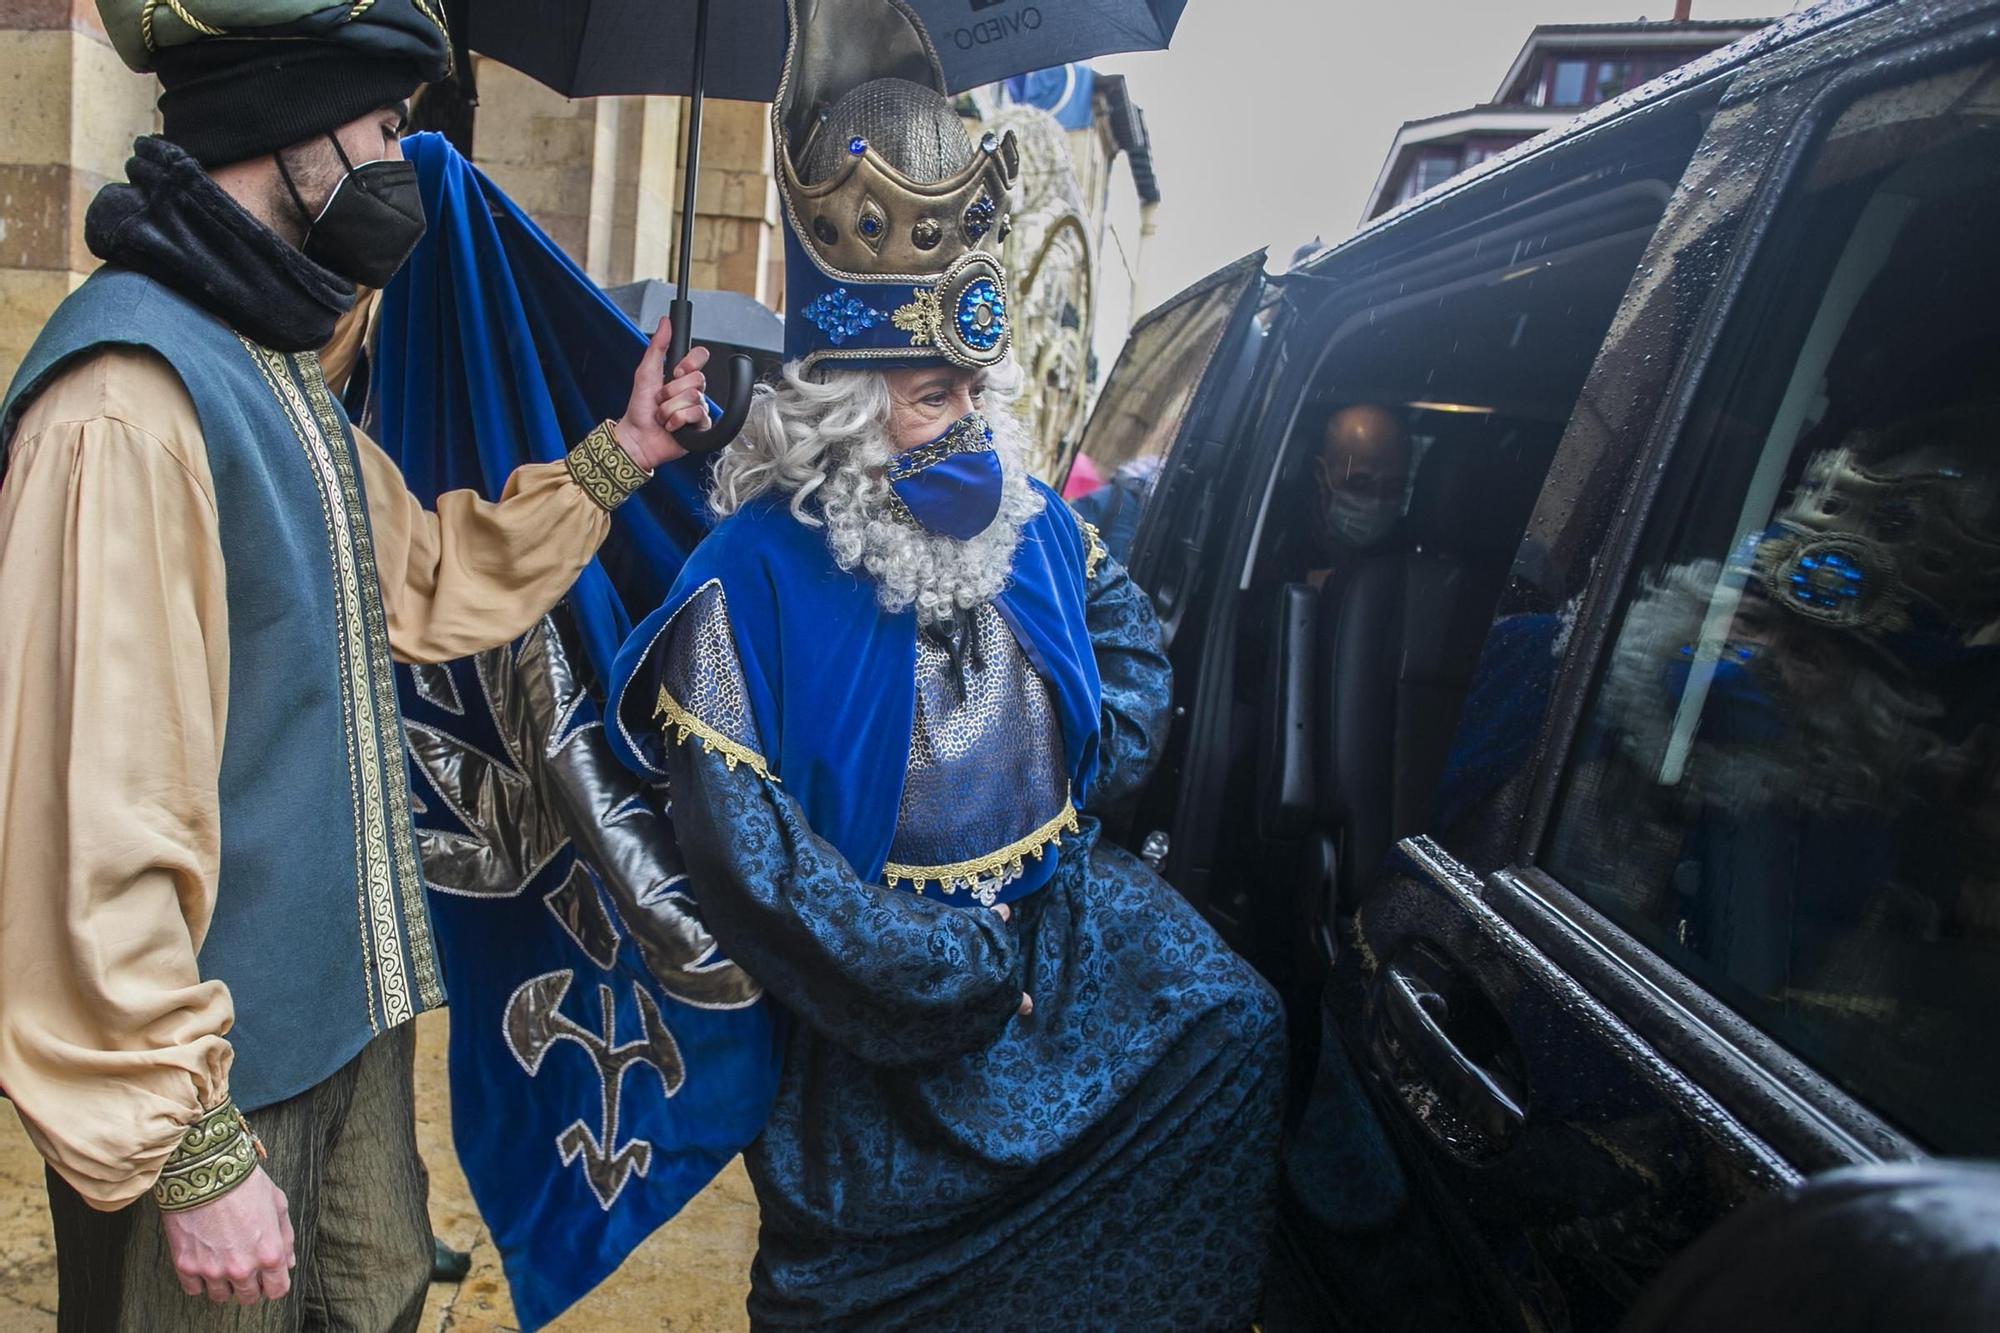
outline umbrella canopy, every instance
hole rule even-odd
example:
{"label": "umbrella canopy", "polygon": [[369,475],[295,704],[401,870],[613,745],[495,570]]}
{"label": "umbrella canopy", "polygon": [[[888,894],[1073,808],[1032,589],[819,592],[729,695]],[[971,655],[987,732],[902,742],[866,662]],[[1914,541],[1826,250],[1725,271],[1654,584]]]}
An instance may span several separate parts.
{"label": "umbrella canopy", "polygon": [[[468,47],[511,65],[570,97],[634,94],[687,95],[694,91],[694,51],[691,41],[701,0],[480,0],[467,8],[465,37]],[[905,0],[932,36],[952,92],[1040,69],[1111,53],[1165,48],[1187,0]],[[706,93],[729,100],[771,101],[777,88],[788,36],[785,0],[735,0],[721,7],[708,40]]]}
{"label": "umbrella canopy", "polygon": [[[675,297],[668,307],[674,327],[668,365],[677,366],[688,350],[694,319],[688,287],[704,96],[770,102],[777,92],[790,35],[786,0],[733,0],[718,31],[709,33],[709,0],[460,0],[452,8],[467,47],[511,65],[569,97],[658,94],[690,97]],[[957,91],[1046,67],[1113,52],[1162,48],[1168,43],[1186,0],[898,0],[921,20],[939,55],[949,90]],[[681,430],[676,436],[690,451],[703,452],[725,446],[740,430],[749,410],[753,366],[747,355],[732,356],[722,417],[704,431]],[[794,0],[808,23],[821,0]]]}
{"label": "umbrella canopy", "polygon": [[[700,307],[694,334],[702,343],[723,345],[774,358],[781,358],[784,347],[784,323],[776,313],[747,295],[731,291],[695,289],[688,294]],[[672,285],[662,280],[652,278],[605,289],[605,295],[640,329],[651,329],[668,310],[673,294]]]}

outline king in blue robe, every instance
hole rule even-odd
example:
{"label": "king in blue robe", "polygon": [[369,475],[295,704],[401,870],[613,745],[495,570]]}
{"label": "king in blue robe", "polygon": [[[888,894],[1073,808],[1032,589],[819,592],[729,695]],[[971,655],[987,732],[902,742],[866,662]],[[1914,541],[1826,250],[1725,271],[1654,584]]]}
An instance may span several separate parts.
{"label": "king in blue robe", "polygon": [[[1284,1045],[1277,997],[1183,900],[1135,857],[1101,837],[1098,813],[1134,795],[1161,754],[1171,675],[1150,601],[1054,493],[1024,476],[1018,427],[1007,413],[1005,281],[990,249],[1005,229],[1012,143],[969,144],[937,77],[836,84],[795,19],[786,90],[773,114],[789,229],[790,360],[781,383],[761,388],[746,436],[717,463],[712,504],[724,517],[617,655],[606,709],[613,752],[671,795],[669,811],[705,927],[780,1012],[783,1066],[772,1116],[745,1154],[763,1221],[749,1305],[757,1329],[1234,1330],[1255,1317],[1271,1230]],[[908,12],[883,0],[821,0],[813,24],[837,10],[842,43],[904,73],[936,64]]]}

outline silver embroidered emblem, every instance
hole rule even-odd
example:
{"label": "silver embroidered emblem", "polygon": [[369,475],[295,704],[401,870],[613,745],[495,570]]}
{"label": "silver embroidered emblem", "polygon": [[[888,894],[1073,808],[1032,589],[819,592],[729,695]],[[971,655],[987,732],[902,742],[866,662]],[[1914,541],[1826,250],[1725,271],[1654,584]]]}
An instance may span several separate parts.
{"label": "silver embroidered emblem", "polygon": [[[519,1065],[534,1078],[552,1045],[566,1039],[590,1051],[601,1080],[601,1109],[594,1125],[580,1117],[561,1132],[554,1145],[564,1165],[579,1164],[602,1208],[611,1208],[633,1175],[646,1176],[655,1149],[644,1138],[618,1142],[625,1077],[635,1064],[652,1069],[671,1098],[686,1079],[680,1050],[653,997],[638,983],[620,981],[611,971],[628,936],[660,991],[692,1007],[714,1010],[743,1009],[759,1000],[762,988],[720,953],[689,898],[669,833],[644,788],[611,755],[601,722],[584,711],[585,691],[553,620],[546,618],[515,646],[502,646],[472,659],[481,699],[460,690],[446,667],[415,669],[418,696],[456,718],[481,702],[492,720],[501,753],[491,753],[438,726],[405,721],[407,747],[414,765],[462,830],[418,828],[425,879],[434,892],[492,900],[519,897],[566,849],[575,852],[566,874],[542,895],[543,906],[602,975],[597,985],[603,1022],[596,1033],[559,1010],[579,974],[572,968],[531,977],[514,991],[500,1017],[501,1034]],[[620,1044],[614,1023],[614,984],[631,985],[642,1029],[637,1039]]]}
{"label": "silver embroidered emblem", "polygon": [[665,1097],[675,1096],[686,1078],[680,1050],[650,996],[634,983],[633,993],[641,1021],[641,1037],[621,1045],[617,1041],[614,994],[610,985],[598,985],[603,1031],[601,1036],[570,1019],[560,1008],[576,974],[569,969],[533,977],[514,992],[505,1010],[504,1033],[515,1058],[531,1078],[537,1075],[549,1050],[559,1041],[569,1040],[589,1051],[600,1078],[603,1099],[600,1126],[596,1133],[582,1118],[571,1123],[556,1138],[557,1149],[565,1166],[581,1160],[583,1172],[602,1209],[610,1209],[633,1174],[644,1177],[650,1168],[652,1143],[636,1137],[617,1144],[625,1072],[635,1065],[651,1069],[659,1079]]}

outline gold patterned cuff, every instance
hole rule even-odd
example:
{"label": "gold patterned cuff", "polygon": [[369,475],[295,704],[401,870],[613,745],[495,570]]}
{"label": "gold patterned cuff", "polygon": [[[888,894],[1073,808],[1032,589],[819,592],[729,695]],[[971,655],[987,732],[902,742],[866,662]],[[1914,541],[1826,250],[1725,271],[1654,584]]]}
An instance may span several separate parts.
{"label": "gold patterned cuff", "polygon": [[652,474],[638,466],[617,442],[613,421],[606,420],[594,429],[567,455],[566,466],[572,478],[598,506],[609,513],[651,478]]}
{"label": "gold patterned cuff", "polygon": [[223,1196],[245,1181],[266,1154],[263,1147],[232,1100],[226,1100],[191,1123],[169,1157],[152,1193],[161,1212],[176,1212],[200,1206]]}

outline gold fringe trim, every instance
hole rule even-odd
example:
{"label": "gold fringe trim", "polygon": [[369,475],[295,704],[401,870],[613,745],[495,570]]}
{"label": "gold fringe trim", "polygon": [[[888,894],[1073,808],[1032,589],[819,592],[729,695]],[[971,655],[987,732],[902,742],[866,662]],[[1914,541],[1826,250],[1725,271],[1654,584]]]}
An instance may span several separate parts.
{"label": "gold fringe trim", "polygon": [[1085,567],[1086,581],[1093,579],[1102,560],[1108,552],[1097,527],[1091,522],[1079,519],[1079,523],[1085,539],[1086,548],[1085,557]]}
{"label": "gold fringe trim", "polygon": [[686,744],[691,736],[699,739],[705,752],[721,753],[732,772],[739,764],[747,766],[758,776],[776,784],[781,781],[770,772],[766,759],[753,750],[725,736],[685,709],[662,686],[654,717],[664,717],[676,743]]}
{"label": "gold fringe trim", "polygon": [[1076,833],[1080,828],[1078,812],[1066,794],[1062,812],[1024,837],[990,854],[974,859],[945,865],[915,866],[891,863],[884,866],[885,883],[891,888],[908,879],[914,890],[921,891],[927,883],[935,882],[949,893],[959,886],[976,889],[977,883],[1007,871],[1010,879],[1023,873],[1025,858],[1031,855],[1039,861],[1049,847],[1060,847],[1062,833]]}

